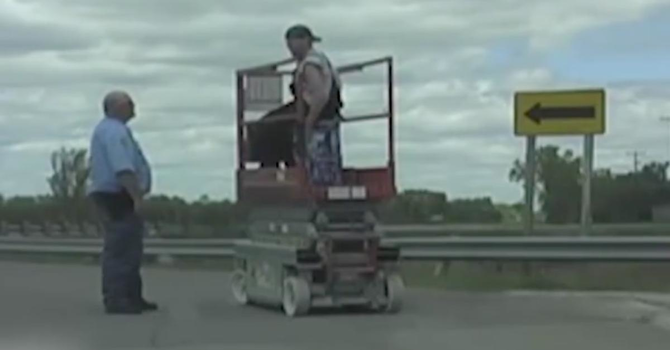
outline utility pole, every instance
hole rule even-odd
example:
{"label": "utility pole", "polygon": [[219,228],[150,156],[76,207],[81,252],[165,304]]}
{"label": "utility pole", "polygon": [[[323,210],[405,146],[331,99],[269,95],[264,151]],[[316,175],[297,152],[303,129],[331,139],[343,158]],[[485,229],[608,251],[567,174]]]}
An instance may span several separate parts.
{"label": "utility pole", "polygon": [[644,152],[641,152],[636,150],[628,153],[629,156],[632,156],[633,160],[633,167],[635,175],[637,172],[638,174],[639,166],[639,157],[640,155],[644,155]]}
{"label": "utility pole", "polygon": [[668,130],[667,149],[666,159],[670,164],[670,116],[662,116],[661,118],[660,116],[660,121],[667,124],[668,126]]}

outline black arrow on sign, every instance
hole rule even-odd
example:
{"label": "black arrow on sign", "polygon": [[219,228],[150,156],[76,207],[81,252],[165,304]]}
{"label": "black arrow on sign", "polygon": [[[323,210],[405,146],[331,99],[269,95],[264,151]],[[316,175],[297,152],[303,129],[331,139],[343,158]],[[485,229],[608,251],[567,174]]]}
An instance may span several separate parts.
{"label": "black arrow on sign", "polygon": [[552,107],[545,107],[540,104],[542,103],[537,103],[525,113],[526,116],[538,124],[545,120],[576,119],[591,119],[596,117],[595,107],[591,106]]}

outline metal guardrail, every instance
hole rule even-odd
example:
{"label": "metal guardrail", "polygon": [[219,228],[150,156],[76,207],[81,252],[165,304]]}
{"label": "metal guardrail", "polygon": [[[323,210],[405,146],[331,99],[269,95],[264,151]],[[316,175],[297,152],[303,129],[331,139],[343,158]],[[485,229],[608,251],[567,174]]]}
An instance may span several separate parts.
{"label": "metal guardrail", "polygon": [[[389,237],[427,236],[524,236],[523,227],[513,224],[449,224],[387,225],[381,224],[380,228]],[[91,223],[74,224],[70,223],[36,223],[26,222],[19,224],[10,224],[6,222],[0,222],[0,237],[59,238],[98,238],[102,235],[99,227]],[[198,224],[182,225],[157,222],[147,222],[146,227],[149,237],[184,239],[197,238],[213,238],[218,236],[223,228],[228,234],[222,237],[230,238],[240,238],[244,236],[244,227],[240,225],[234,225],[226,228]],[[656,223],[634,223],[630,224],[596,224],[592,226],[590,235],[599,236],[619,236],[634,235],[638,236],[659,235],[670,235],[670,224]],[[565,225],[537,224],[533,236],[577,236],[583,234],[579,225],[569,224]]]}
{"label": "metal guardrail", "polygon": [[[74,223],[54,223],[50,222],[40,223],[23,222],[19,224],[13,223],[0,222],[0,237],[9,237],[54,238],[93,238],[102,236],[102,228],[94,224],[90,223],[72,224]],[[148,234],[153,237],[175,238],[196,237],[214,237],[221,228],[216,226],[195,224],[189,225],[184,225],[154,222],[145,222],[145,228]],[[226,228],[229,237],[240,237],[242,232],[239,227],[234,225]]]}
{"label": "metal guardrail", "polygon": [[[496,236],[500,237],[511,236],[525,236],[522,226],[509,224],[448,224],[444,225],[398,225],[382,226],[382,230],[390,237],[421,236]],[[589,234],[593,236],[655,236],[670,235],[670,225],[655,223],[632,223],[630,224],[597,224],[593,225]],[[571,224],[539,224],[534,227],[533,236],[582,236],[583,233],[579,225]]]}
{"label": "metal guardrail", "polygon": [[[383,242],[400,247],[402,259],[409,260],[529,260],[554,261],[602,261],[621,262],[670,261],[670,237],[647,236],[639,237],[604,237],[436,237],[388,238]],[[234,243],[246,240],[222,239],[172,239],[150,238],[145,241],[145,255],[159,256],[230,257],[233,253]],[[89,254],[100,254],[102,239],[41,239],[19,238],[0,238],[0,253]]]}
{"label": "metal guardrail", "polygon": [[670,237],[657,237],[653,236],[639,237],[620,237],[616,236],[604,237],[460,237],[438,238],[403,238],[393,239],[392,242],[402,248],[402,256],[408,259],[423,260],[524,260],[585,262],[586,261],[621,262],[670,261]]}

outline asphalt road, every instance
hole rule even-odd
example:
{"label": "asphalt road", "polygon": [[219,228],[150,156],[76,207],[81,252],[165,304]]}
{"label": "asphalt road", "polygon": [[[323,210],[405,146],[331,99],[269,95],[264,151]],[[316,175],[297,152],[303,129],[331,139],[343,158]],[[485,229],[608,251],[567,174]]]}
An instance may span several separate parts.
{"label": "asphalt road", "polygon": [[363,312],[347,313],[325,310],[304,318],[288,319],[277,310],[235,306],[228,293],[227,275],[223,273],[149,269],[144,272],[147,295],[161,304],[162,310],[157,313],[138,316],[107,316],[103,314],[99,302],[99,274],[97,268],[89,266],[52,265],[0,262],[0,349],[52,349],[57,350],[102,349],[240,349],[419,349],[423,350],[466,349],[531,350],[554,349],[624,350],[669,349],[670,331],[653,322],[666,306],[652,305],[621,295],[580,295],[521,293],[450,293],[439,291],[413,290],[409,293],[404,311],[397,315],[372,314]]}

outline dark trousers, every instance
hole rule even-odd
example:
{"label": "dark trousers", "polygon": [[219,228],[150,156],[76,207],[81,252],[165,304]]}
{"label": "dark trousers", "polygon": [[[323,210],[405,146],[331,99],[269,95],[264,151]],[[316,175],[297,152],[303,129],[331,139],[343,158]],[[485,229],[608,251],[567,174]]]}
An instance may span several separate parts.
{"label": "dark trousers", "polygon": [[142,218],[133,211],[132,200],[128,201],[124,194],[115,195],[105,194],[92,196],[101,212],[104,234],[104,244],[101,258],[102,276],[102,292],[105,305],[124,304],[134,304],[140,302],[142,295],[142,280],[140,272],[143,250],[143,242],[144,224]]}
{"label": "dark trousers", "polygon": [[105,304],[122,303],[139,303],[142,297],[142,280],[140,272],[143,249],[143,235],[144,227],[142,219],[138,215],[133,213],[120,220],[111,220],[104,223],[104,244],[102,256],[102,291]]}

